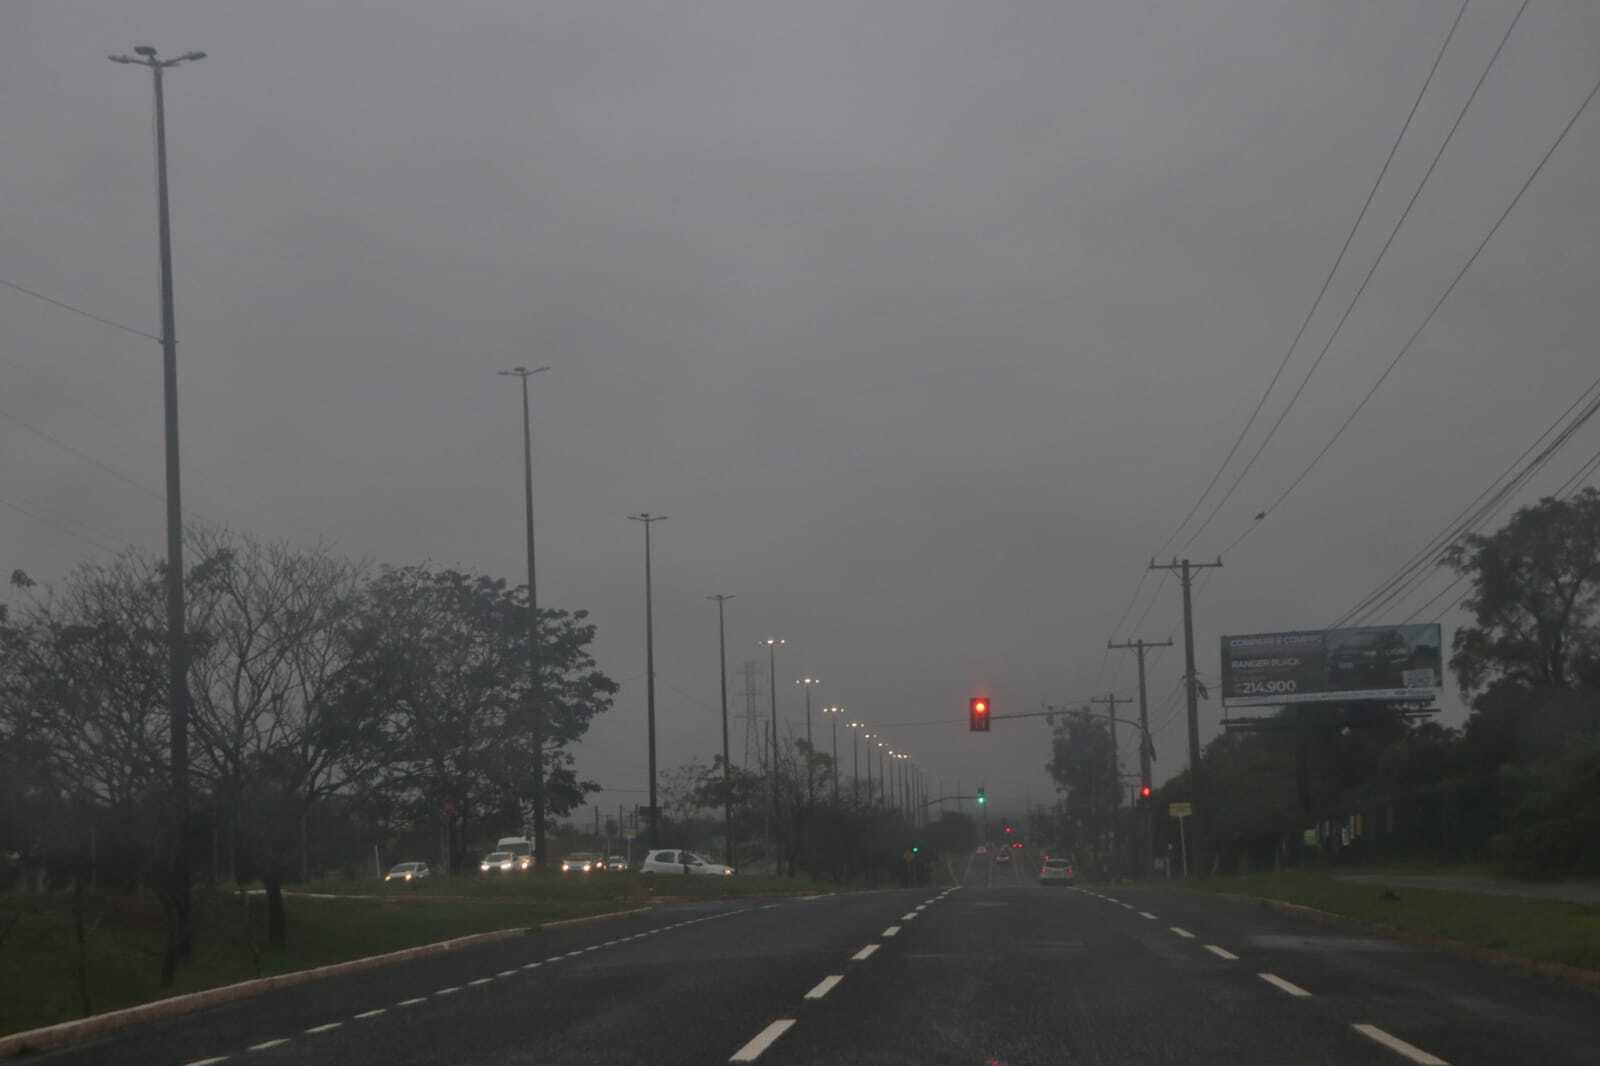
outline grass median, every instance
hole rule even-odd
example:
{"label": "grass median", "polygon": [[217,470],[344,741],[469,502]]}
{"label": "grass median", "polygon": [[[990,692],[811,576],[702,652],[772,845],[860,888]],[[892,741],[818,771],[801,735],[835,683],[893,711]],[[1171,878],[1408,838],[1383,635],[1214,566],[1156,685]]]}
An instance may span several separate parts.
{"label": "grass median", "polygon": [[629,909],[672,900],[815,894],[838,888],[799,878],[753,877],[641,877],[627,873],[600,877],[433,877],[415,883],[343,880],[295,886],[286,892],[287,946],[279,950],[266,947],[266,901],[259,892],[201,891],[195,897],[196,952],[192,963],[180,969],[175,988],[161,989],[158,982],[165,928],[159,903],[148,894],[93,896],[84,905],[87,1011],[81,989],[72,900],[66,895],[0,895],[0,1021],[0,1036],[175,995],[479,933]]}
{"label": "grass median", "polygon": [[1270,899],[1309,907],[1403,933],[1506,954],[1524,960],[1600,972],[1600,907],[1555,901],[1338,880],[1328,875],[1303,871],[1212,878],[1193,887],[1198,891],[1226,893]]}

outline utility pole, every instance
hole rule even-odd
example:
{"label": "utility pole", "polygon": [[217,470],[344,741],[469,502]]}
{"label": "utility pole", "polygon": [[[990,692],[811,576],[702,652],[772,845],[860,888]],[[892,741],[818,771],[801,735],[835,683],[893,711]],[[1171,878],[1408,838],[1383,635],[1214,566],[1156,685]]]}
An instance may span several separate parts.
{"label": "utility pole", "polygon": [[725,835],[726,865],[734,866],[734,847],[729,729],[727,690],[725,627],[725,602],[735,597],[728,594],[717,594],[707,597],[718,604],[719,652],[719,690],[721,706],[722,727],[725,822]]}
{"label": "utility pole", "polygon": [[763,641],[769,652],[769,686],[770,734],[772,763],[771,774],[772,809],[773,816],[772,829],[772,842],[776,870],[781,873],[781,858],[778,840],[782,824],[779,780],[780,772],[778,734],[776,718],[775,648],[786,643],[783,639],[770,637]]}
{"label": "utility pole", "polygon": [[185,611],[175,316],[164,104],[164,70],[205,58],[205,52],[193,51],[172,59],[160,59],[155,48],[144,44],[133,49],[135,55],[109,55],[112,62],[147,66],[153,75],[157,169],[158,232],[161,284],[165,445],[167,562],[166,579],[170,754],[173,795],[174,833],[170,888],[174,911],[174,924],[161,984],[171,985],[177,963],[192,958],[193,924],[189,860],[189,762],[188,751],[189,695],[187,687],[188,659],[185,632]]}
{"label": "utility pole", "polygon": [[745,724],[745,731],[743,764],[746,772],[759,763],[764,748],[760,720],[757,708],[758,693],[757,684],[759,665],[757,660],[745,660],[741,670],[744,680],[744,711],[741,717]]}
{"label": "utility pole", "polygon": [[648,765],[649,782],[648,843],[651,849],[659,847],[658,826],[656,731],[655,706],[655,678],[653,662],[653,612],[651,558],[651,526],[656,522],[665,520],[666,516],[644,512],[626,517],[643,524],[645,533],[646,634]]}
{"label": "utility pole", "polygon": [[1148,569],[1180,572],[1183,601],[1185,664],[1185,678],[1191,791],[1196,819],[1194,848],[1195,868],[1204,876],[1207,870],[1210,817],[1203,786],[1198,723],[1198,680],[1195,669],[1192,609],[1192,570],[1222,568],[1220,557],[1213,563],[1194,564],[1187,558],[1160,565],[1151,560]]}
{"label": "utility pole", "polygon": [[543,759],[544,723],[541,693],[540,644],[535,558],[535,540],[531,467],[531,413],[528,383],[529,376],[550,370],[548,366],[531,369],[519,366],[498,374],[520,378],[523,412],[525,528],[528,600],[529,682],[529,709],[532,745],[535,754],[533,773],[534,868],[536,872],[546,870],[546,810]]}
{"label": "utility pole", "polygon": [[1093,697],[1090,702],[1107,706],[1107,722],[1110,740],[1110,762],[1113,804],[1110,817],[1110,850],[1113,876],[1118,865],[1117,836],[1117,822],[1120,809],[1120,768],[1118,754],[1115,711],[1118,703],[1127,703],[1126,699],[1111,693],[1104,697]]}
{"label": "utility pole", "polygon": [[[1159,642],[1151,642],[1139,639],[1122,643],[1107,642],[1107,649],[1131,649],[1136,651],[1139,700],[1139,719],[1141,728],[1140,747],[1140,795],[1152,785],[1152,746],[1150,742],[1146,677],[1146,649],[1153,647],[1171,647],[1173,643],[1170,639]],[[1154,849],[1153,812],[1148,802],[1145,807],[1143,831],[1145,846],[1142,858],[1143,873],[1148,875],[1154,870]]]}

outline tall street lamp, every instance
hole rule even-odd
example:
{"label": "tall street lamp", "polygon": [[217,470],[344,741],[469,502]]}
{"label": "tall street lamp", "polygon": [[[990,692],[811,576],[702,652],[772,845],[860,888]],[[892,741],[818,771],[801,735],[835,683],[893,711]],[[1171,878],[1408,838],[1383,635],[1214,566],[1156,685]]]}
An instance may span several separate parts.
{"label": "tall street lamp", "polygon": [[651,558],[651,526],[667,517],[646,512],[626,517],[643,524],[645,533],[646,637],[647,677],[647,710],[649,797],[648,846],[653,849],[659,846],[658,830],[659,814],[657,799],[657,770],[655,704],[655,679],[653,661],[653,612]]}
{"label": "tall street lamp", "polygon": [[706,598],[716,601],[718,605],[719,651],[719,689],[721,701],[725,822],[725,836],[726,864],[731,867],[735,865],[732,808],[731,773],[727,692],[725,631],[725,602],[735,597],[727,594],[716,594]]}
{"label": "tall street lamp", "polygon": [[533,770],[534,867],[536,871],[546,870],[546,805],[543,762],[544,718],[540,671],[540,641],[535,559],[535,537],[531,467],[531,410],[529,397],[528,378],[535,374],[549,371],[548,365],[532,369],[520,366],[497,372],[502,375],[520,378],[523,414],[525,525],[528,601],[529,683],[529,705],[532,746],[535,756]]}
{"label": "tall street lamp", "polygon": [[838,719],[844,712],[845,708],[836,705],[822,708],[822,713],[829,716],[832,736],[832,759],[833,799],[834,805],[838,806],[838,779],[839,775],[838,762],[837,727]]}
{"label": "tall street lamp", "polygon": [[777,839],[781,829],[781,806],[779,784],[779,756],[778,733],[776,716],[775,657],[776,647],[786,644],[785,639],[768,637],[762,642],[769,650],[769,681],[771,740],[771,783],[773,814],[773,843],[775,863],[777,859]]}
{"label": "tall street lamp", "polygon": [[[205,58],[205,52],[192,51],[171,59],[160,59],[155,48],[143,44],[134,48],[134,55],[109,55],[112,62],[147,66],[153,77],[157,171],[158,229],[160,267],[164,398],[167,552],[166,591],[170,722],[169,735],[175,826],[170,876],[174,913],[174,936],[170,950],[172,963],[192,957],[193,930],[188,841],[189,792],[187,656],[185,634],[185,612],[175,319],[164,103],[164,70]],[[172,967],[164,967],[163,984],[170,984]]]}
{"label": "tall street lamp", "polygon": [[846,724],[851,731],[853,758],[853,783],[852,794],[854,802],[859,804],[860,798],[860,775],[859,742],[860,733],[864,727],[864,723],[854,721]]}
{"label": "tall street lamp", "polygon": [[866,800],[869,808],[874,805],[874,789],[872,773],[873,745],[880,740],[880,735],[869,733],[864,733],[864,738],[866,742],[867,762]]}
{"label": "tall street lamp", "polygon": [[794,682],[803,688],[805,701],[807,736],[807,780],[808,802],[814,801],[814,783],[811,756],[814,751],[812,731],[811,696],[811,688],[820,683],[820,678],[806,676]]}

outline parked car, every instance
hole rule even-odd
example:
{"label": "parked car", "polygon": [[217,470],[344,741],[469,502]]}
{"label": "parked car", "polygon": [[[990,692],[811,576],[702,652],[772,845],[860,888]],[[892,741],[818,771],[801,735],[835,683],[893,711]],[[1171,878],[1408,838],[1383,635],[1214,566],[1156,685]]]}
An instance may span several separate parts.
{"label": "parked car", "polygon": [[514,870],[516,863],[516,858],[512,853],[505,851],[496,851],[487,855],[480,863],[480,871],[484,873],[509,872]]}
{"label": "parked car", "polygon": [[605,863],[601,856],[585,852],[570,853],[562,861],[560,870],[564,873],[587,873],[605,870]]}
{"label": "parked car", "polygon": [[395,864],[384,876],[384,881],[403,881],[408,882],[429,877],[430,871],[427,863],[419,861],[409,861]]}
{"label": "parked car", "polygon": [[1070,859],[1059,857],[1053,857],[1044,859],[1038,878],[1040,884],[1072,884],[1075,880],[1075,870]]}
{"label": "parked car", "polygon": [[1009,864],[1011,861],[1011,854],[1009,849],[998,849],[994,855],[994,862],[997,864]]}
{"label": "parked car", "polygon": [[640,873],[648,875],[663,874],[732,876],[734,872],[733,868],[719,863],[714,863],[694,853],[675,849],[665,849],[648,852],[640,868]]}
{"label": "parked car", "polygon": [[629,865],[627,858],[621,855],[611,855],[605,859],[605,866],[607,870],[614,872],[627,872]]}

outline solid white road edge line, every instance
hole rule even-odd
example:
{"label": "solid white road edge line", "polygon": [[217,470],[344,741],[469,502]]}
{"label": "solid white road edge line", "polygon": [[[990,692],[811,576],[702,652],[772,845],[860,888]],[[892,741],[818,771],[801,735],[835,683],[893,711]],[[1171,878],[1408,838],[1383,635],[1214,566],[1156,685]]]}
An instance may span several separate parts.
{"label": "solid white road edge line", "polygon": [[1260,978],[1292,996],[1303,998],[1311,996],[1310,992],[1282,978],[1270,973],[1263,972],[1258,974]]}
{"label": "solid white road edge line", "polygon": [[851,957],[852,961],[864,961],[877,951],[880,945],[875,943],[867,945],[861,949]]}
{"label": "solid white road edge line", "polygon": [[474,979],[468,982],[468,986],[479,986],[490,983],[495,979],[492,977],[481,977],[483,978]]}
{"label": "solid white road edge line", "polygon": [[437,996],[443,996],[453,994],[461,990],[459,986],[447,986],[447,987],[436,990],[433,994]]}
{"label": "solid white road edge line", "polygon": [[1194,939],[1194,934],[1180,927],[1169,927],[1171,932],[1180,937],[1186,939]]}
{"label": "solid white road edge line", "polygon": [[395,1006],[403,1006],[416,1005],[426,1002],[425,997],[417,997],[399,1001]]}
{"label": "solid white road edge line", "polygon": [[779,1019],[770,1024],[739,1050],[728,1060],[731,1062],[753,1062],[785,1032],[796,1023],[796,1019]]}
{"label": "solid white road edge line", "polygon": [[185,1064],[185,1066],[209,1066],[226,1061],[229,1056],[218,1056],[195,1061]]}
{"label": "solid white road edge line", "polygon": [[1447,1062],[1388,1033],[1374,1025],[1367,1023],[1355,1023],[1352,1027],[1364,1035],[1422,1066],[1448,1066]]}
{"label": "solid white road edge line", "polygon": [[312,1035],[333,1030],[341,1027],[345,1023],[341,1022],[333,1022],[305,1029],[303,1035]]}
{"label": "solid white road edge line", "polygon": [[378,1016],[386,1013],[386,1008],[378,1008],[360,1013],[353,1016],[356,1019],[366,1019]]}
{"label": "solid white road edge line", "polygon": [[803,998],[809,1000],[819,1000],[823,998],[836,986],[843,980],[843,975],[829,975],[807,992]]}
{"label": "solid white road edge line", "polygon": [[900,930],[900,926],[889,926],[880,934],[886,938],[896,936]]}

